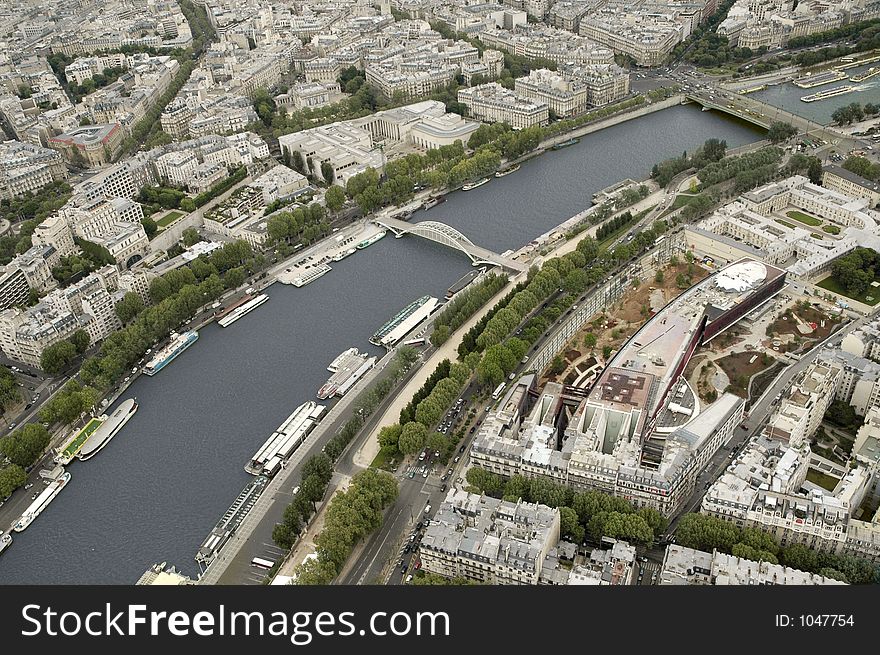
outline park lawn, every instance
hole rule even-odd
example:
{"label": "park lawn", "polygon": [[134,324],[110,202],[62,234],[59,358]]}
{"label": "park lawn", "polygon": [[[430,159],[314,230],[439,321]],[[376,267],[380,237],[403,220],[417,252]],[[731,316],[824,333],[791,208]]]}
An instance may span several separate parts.
{"label": "park lawn", "polygon": [[787,212],[786,215],[790,218],[797,221],[810,226],[818,226],[822,224],[822,221],[819,220],[800,211],[793,210]]}
{"label": "park lawn", "polygon": [[840,228],[836,226],[832,225],[825,225],[821,227],[823,231],[829,234],[836,235],[840,233]]}
{"label": "park lawn", "polygon": [[162,218],[155,222],[161,228],[165,228],[173,222],[184,215],[182,212],[175,211],[171,211]]}
{"label": "park lawn", "polygon": [[92,418],[87,425],[83,427],[75,439],[64,449],[64,454],[71,455],[78,451],[79,447],[82,446],[85,441],[103,422],[102,420],[96,418]]}
{"label": "park lawn", "polygon": [[693,202],[697,195],[697,194],[690,195],[678,194],[669,210],[672,211],[683,207]]}
{"label": "park lawn", "polygon": [[385,451],[380,449],[379,452],[371,463],[369,467],[390,471],[392,467],[392,463],[396,463],[396,456],[391,456]]}
{"label": "park lawn", "polygon": [[829,491],[833,491],[839,482],[838,478],[834,477],[813,469],[809,469],[806,478],[807,480],[816,484]]}
{"label": "park lawn", "polygon": [[789,222],[782,219],[781,219],[776,218],[775,221],[780,224],[790,229],[794,229],[796,226],[792,223]]}
{"label": "park lawn", "polygon": [[[870,287],[864,292],[858,295],[853,295],[845,291],[839,284],[833,276],[830,276],[817,283],[817,286],[837,294],[854,300],[870,306],[876,305],[880,300],[880,288]],[[867,300],[868,295],[874,298],[872,300]]]}

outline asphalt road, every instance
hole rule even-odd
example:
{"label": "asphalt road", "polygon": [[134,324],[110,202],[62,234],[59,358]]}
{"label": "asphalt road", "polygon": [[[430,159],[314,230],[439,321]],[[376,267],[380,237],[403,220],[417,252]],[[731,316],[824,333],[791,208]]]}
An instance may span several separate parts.
{"label": "asphalt road", "polygon": [[[445,465],[430,453],[425,462],[430,468],[426,479],[418,470],[424,462],[415,461],[399,467],[397,475],[399,479],[399,495],[397,500],[386,512],[382,526],[366,540],[353,566],[337,580],[337,584],[400,584],[412,570],[416,548],[408,553],[400,552],[416,524],[429,517],[425,512],[425,508],[429,503],[434,511],[449,492],[442,489],[444,482],[441,478],[452,468],[452,473],[445,482],[450,488],[457,479],[466,461],[465,454],[475,433],[468,432],[451,461]],[[470,387],[462,396],[465,400],[460,416],[467,416],[473,391]],[[484,415],[483,406],[477,406],[477,421]],[[408,477],[408,471],[416,469],[414,477]],[[455,456],[460,456],[459,462],[454,461]],[[389,564],[394,564],[393,569],[389,569]],[[407,571],[401,569],[405,563]]]}

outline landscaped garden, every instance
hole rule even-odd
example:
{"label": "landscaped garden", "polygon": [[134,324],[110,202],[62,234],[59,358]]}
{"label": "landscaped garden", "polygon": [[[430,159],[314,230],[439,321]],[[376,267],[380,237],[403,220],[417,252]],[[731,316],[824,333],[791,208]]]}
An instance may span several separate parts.
{"label": "landscaped garden", "polygon": [[806,225],[815,227],[821,225],[822,221],[802,212],[796,210],[792,210],[785,213],[790,218]]}
{"label": "landscaped garden", "polygon": [[832,274],[815,285],[831,292],[870,306],[876,305],[880,299],[880,288],[869,287],[868,289],[857,293],[846,291]]}
{"label": "landscaped garden", "polygon": [[182,212],[176,211],[170,211],[164,216],[160,219],[156,221],[157,226],[161,228],[165,228],[178,219],[184,215]]}

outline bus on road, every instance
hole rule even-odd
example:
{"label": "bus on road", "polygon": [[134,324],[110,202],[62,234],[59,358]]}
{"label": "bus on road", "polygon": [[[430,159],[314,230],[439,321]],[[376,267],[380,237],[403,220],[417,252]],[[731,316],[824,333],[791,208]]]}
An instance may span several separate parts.
{"label": "bus on road", "polygon": [[494,391],[492,395],[492,399],[497,401],[500,397],[504,389],[506,383],[502,383],[498,385],[498,386]]}
{"label": "bus on road", "polygon": [[259,557],[254,557],[252,560],[251,565],[255,567],[267,570],[271,569],[275,564],[275,561]]}

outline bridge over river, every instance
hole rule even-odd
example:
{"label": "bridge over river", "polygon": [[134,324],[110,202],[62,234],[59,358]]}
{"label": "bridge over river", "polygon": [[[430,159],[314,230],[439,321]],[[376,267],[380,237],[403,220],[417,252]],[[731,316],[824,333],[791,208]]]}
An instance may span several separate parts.
{"label": "bridge over river", "polygon": [[468,256],[474,266],[487,264],[500,267],[516,273],[526,271],[529,265],[476,245],[471,240],[456,229],[443,223],[435,221],[423,221],[415,223],[409,223],[396,218],[374,218],[375,223],[393,232],[397,238],[401,237],[406,234],[412,234],[458,250]]}

